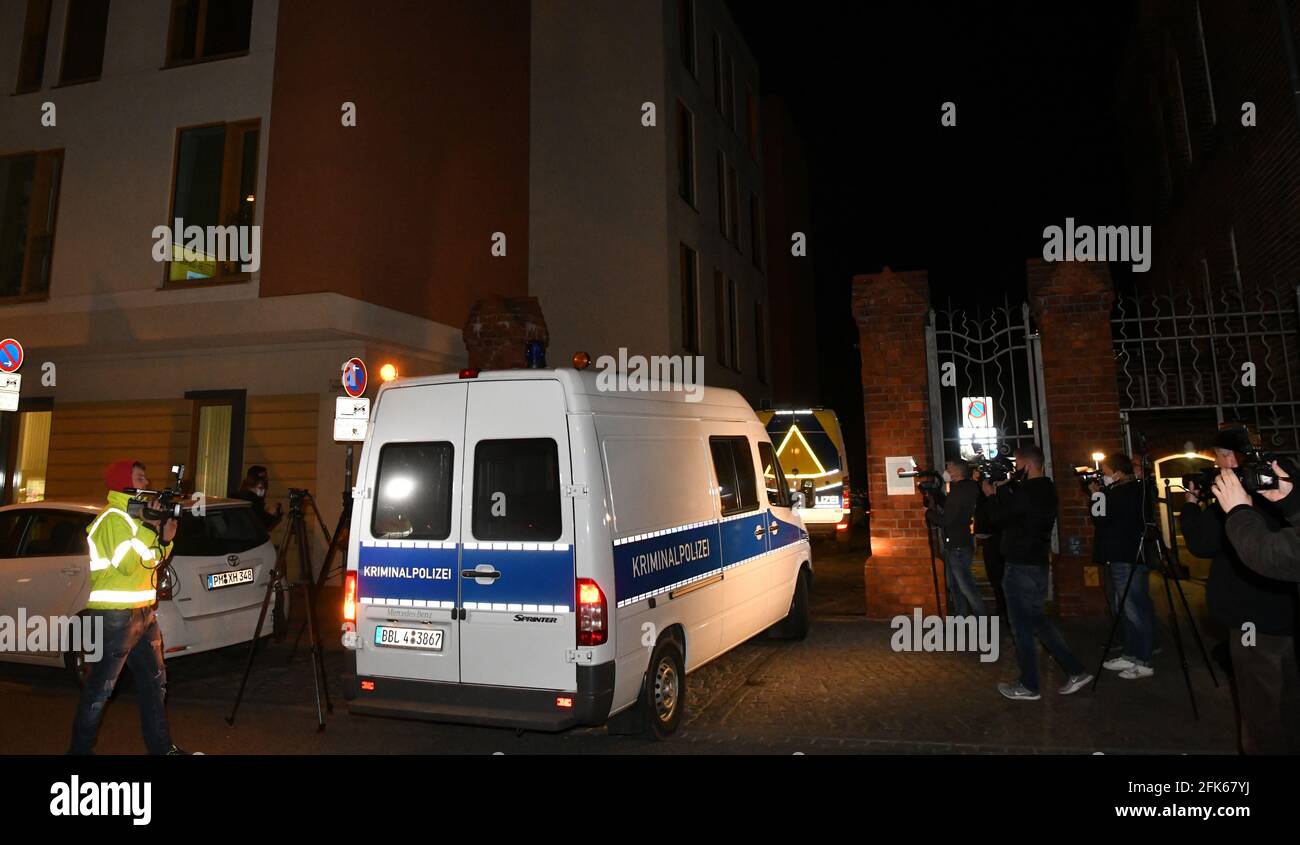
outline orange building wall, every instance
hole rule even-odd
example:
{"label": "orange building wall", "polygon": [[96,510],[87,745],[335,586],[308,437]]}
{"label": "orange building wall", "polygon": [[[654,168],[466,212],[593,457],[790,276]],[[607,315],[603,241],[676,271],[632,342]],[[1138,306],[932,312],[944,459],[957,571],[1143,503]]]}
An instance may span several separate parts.
{"label": "orange building wall", "polygon": [[[281,3],[278,25],[264,218],[261,296],[272,296],[332,291],[458,327],[462,325],[474,300],[491,293],[518,297],[527,293],[530,14],[527,0],[386,0],[381,4],[339,0],[316,0],[310,3]],[[340,121],[344,102],[356,103],[357,126],[345,128]],[[507,256],[491,256],[493,232],[507,235]]]}

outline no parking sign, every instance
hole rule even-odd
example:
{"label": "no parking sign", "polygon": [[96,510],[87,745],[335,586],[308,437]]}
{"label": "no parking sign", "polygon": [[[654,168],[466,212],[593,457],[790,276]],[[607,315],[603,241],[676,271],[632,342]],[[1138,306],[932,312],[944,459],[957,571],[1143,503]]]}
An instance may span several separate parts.
{"label": "no parking sign", "polygon": [[348,396],[355,398],[362,396],[365,392],[368,381],[368,374],[364,363],[361,359],[353,357],[344,364],[342,372],[342,385]]}
{"label": "no parking sign", "polygon": [[23,348],[20,342],[13,338],[7,338],[0,342],[0,372],[9,373],[14,373],[20,368],[23,362],[24,354]]}

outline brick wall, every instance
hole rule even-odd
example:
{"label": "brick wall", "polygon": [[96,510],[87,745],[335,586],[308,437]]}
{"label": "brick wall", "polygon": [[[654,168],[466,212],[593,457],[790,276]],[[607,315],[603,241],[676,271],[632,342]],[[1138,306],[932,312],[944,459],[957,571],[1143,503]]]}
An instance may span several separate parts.
{"label": "brick wall", "polygon": [[925,331],[929,301],[929,284],[926,272],[896,273],[887,268],[881,273],[854,277],[851,304],[860,337],[862,384],[867,444],[868,489],[871,506],[871,555],[864,563],[867,614],[876,619],[911,613],[918,605],[928,613],[937,612],[927,535],[921,495],[893,496],[886,495],[885,457],[912,456],[922,467],[928,463],[929,412]]}
{"label": "brick wall", "polygon": [[[475,301],[463,330],[463,337],[468,353],[469,368],[494,369],[524,368],[525,364],[525,346],[527,341],[540,340],[544,347],[549,343],[549,335],[538,299],[534,297],[509,297],[494,296]],[[553,366],[568,363],[557,361],[547,361]]]}
{"label": "brick wall", "polygon": [[1102,613],[1105,597],[1096,582],[1097,573],[1091,562],[1092,540],[1088,493],[1073,479],[1072,466],[1093,463],[1088,456],[1096,450],[1110,455],[1123,450],[1118,393],[1109,319],[1114,294],[1109,273],[1104,264],[1048,263],[1035,259],[1027,263],[1030,308],[1040,335],[1046,411],[1051,448],[1052,472],[1060,499],[1058,527],[1061,548],[1054,567],[1055,596],[1061,615]]}

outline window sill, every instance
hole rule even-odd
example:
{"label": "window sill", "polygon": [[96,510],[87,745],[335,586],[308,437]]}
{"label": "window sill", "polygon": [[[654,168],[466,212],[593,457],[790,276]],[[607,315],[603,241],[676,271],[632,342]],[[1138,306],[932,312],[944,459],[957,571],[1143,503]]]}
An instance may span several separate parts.
{"label": "window sill", "polygon": [[173,60],[166,61],[160,70],[165,70],[186,67],[237,58],[246,57],[251,53],[246,49],[241,51],[216,55],[200,57],[191,59]]}
{"label": "window sill", "polygon": [[97,76],[80,79],[61,81],[55,85],[51,86],[51,90],[56,90],[66,88],[97,82],[103,77],[97,74]]}
{"label": "window sill", "polygon": [[214,278],[183,281],[165,281],[162,286],[156,289],[158,292],[227,286],[248,283],[252,277],[251,273],[241,273],[228,276]]}
{"label": "window sill", "polygon": [[0,306],[22,304],[47,301],[49,300],[48,292],[40,294],[31,294],[12,296],[4,296],[0,297]]}
{"label": "window sill", "polygon": [[10,96],[23,96],[38,93],[42,90],[39,84],[37,87],[26,89],[15,89]]}

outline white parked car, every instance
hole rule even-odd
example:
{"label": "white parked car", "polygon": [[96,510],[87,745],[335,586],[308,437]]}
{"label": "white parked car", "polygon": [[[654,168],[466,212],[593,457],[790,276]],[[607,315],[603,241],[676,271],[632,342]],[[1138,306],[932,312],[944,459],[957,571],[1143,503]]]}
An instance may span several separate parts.
{"label": "white parked car", "polygon": [[[167,659],[251,641],[276,552],[263,525],[246,501],[209,498],[202,518],[188,511],[182,515],[171,564],[175,577],[171,590],[160,590],[157,613]],[[45,501],[0,507],[0,615],[18,620],[20,607],[28,620],[38,614],[47,618],[76,616],[85,606],[90,588],[86,531],[104,504],[90,501]],[[0,651],[0,660],[76,668],[78,656],[54,652]],[[271,633],[270,612],[263,633]],[[287,614],[288,596],[283,605]]]}

